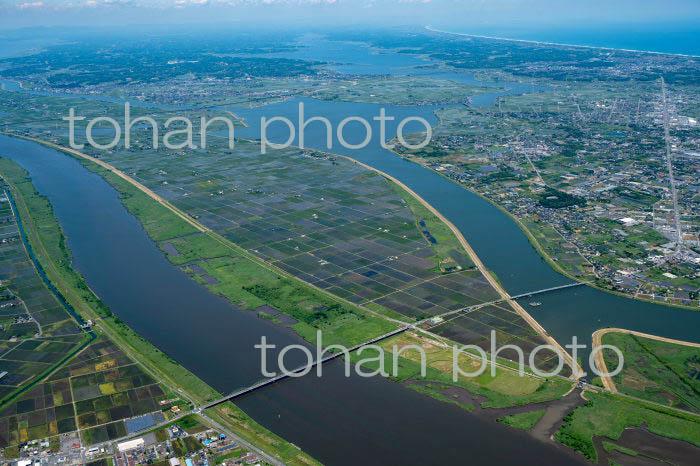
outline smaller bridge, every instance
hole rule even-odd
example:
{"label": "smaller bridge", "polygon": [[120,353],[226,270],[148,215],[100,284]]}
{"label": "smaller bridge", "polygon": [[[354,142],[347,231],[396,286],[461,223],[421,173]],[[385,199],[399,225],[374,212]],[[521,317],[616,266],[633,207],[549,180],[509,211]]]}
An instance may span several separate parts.
{"label": "smaller bridge", "polygon": [[[343,356],[345,352],[341,352],[331,354],[319,360],[314,361],[309,364],[303,365],[285,373],[266,379],[262,380],[247,387],[240,389],[213,401],[202,405],[199,410],[204,410],[215,406],[227,401],[230,401],[288,378],[294,375],[309,371],[318,365],[326,363]],[[427,321],[436,317],[442,317],[442,318],[460,313],[467,314],[486,306],[506,301],[506,299],[500,299],[494,301],[483,303],[449,312],[410,324],[406,324],[400,328],[379,336],[348,349],[348,354],[365,346],[373,344],[414,328]],[[588,282],[577,282],[575,283],[567,284],[529,292],[510,297],[509,299],[516,299],[584,285]]]}
{"label": "smaller bridge", "polygon": [[[303,365],[287,372],[258,382],[245,388],[235,391],[218,399],[202,405],[199,410],[204,410],[225,402],[229,401],[265,387],[290,377],[290,374],[298,374],[308,370],[309,371],[318,365],[325,363],[343,356],[345,352],[340,352],[331,354],[319,360],[314,361],[309,364]],[[385,334],[381,335],[363,343],[354,346],[348,349],[348,354],[365,346],[373,344],[401,333],[413,327],[413,325],[407,325]]]}
{"label": "smaller bridge", "polygon": [[566,284],[548,288],[532,291],[509,297],[508,299],[500,299],[482,303],[459,309],[434,316],[419,322],[413,325],[414,326],[438,317],[443,318],[459,314],[465,315],[487,306],[500,303],[506,301],[535,296],[535,295],[547,293],[559,290],[581,286],[589,284],[591,282],[576,282],[574,283]]}
{"label": "smaller bridge", "polygon": [[515,296],[511,296],[510,299],[518,299],[533,296],[538,294],[542,294],[564,289],[570,288],[577,287],[589,284],[591,282],[576,282],[573,283],[552,287],[538,290],[530,292],[520,294]]}

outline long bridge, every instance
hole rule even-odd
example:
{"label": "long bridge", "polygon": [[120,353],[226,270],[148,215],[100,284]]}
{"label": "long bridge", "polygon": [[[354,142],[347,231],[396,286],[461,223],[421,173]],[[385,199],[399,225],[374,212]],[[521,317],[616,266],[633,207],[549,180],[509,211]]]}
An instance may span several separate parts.
{"label": "long bridge", "polygon": [[443,318],[462,313],[467,314],[488,306],[504,302],[505,301],[516,300],[521,298],[530,297],[537,295],[564,289],[582,286],[589,284],[591,282],[577,282],[528,292],[512,296],[478,304],[444,313],[425,319],[425,321],[438,317]]}
{"label": "long bridge", "polygon": [[[343,356],[346,352],[340,352],[331,354],[319,360],[298,367],[294,369],[270,378],[262,380],[249,386],[230,393],[222,397],[208,403],[201,405],[198,411],[204,410],[228,401],[230,401],[288,378],[305,371],[309,371],[315,367]],[[506,299],[500,299],[494,301],[483,303],[449,312],[435,316],[409,324],[405,324],[401,327],[397,329],[354,346],[348,349],[348,354],[353,352],[361,348],[381,341],[406,331],[417,327],[427,321],[436,317],[444,317],[460,313],[469,313],[486,306],[506,301]],[[569,288],[586,285],[589,282],[577,282],[529,292],[510,297],[509,299],[517,299]]]}
{"label": "long bridge", "polygon": [[552,287],[524,293],[518,295],[512,296],[508,299],[518,299],[551,292],[564,289],[570,288],[577,287],[589,284],[591,282],[576,282],[573,283]]}
{"label": "long bridge", "polygon": [[[201,405],[200,410],[207,409],[227,401],[229,401],[265,387],[290,377],[294,374],[298,374],[305,371],[309,371],[315,367],[343,356],[344,352],[334,353],[319,360],[298,367],[294,369],[281,374],[258,382],[245,388],[240,389],[211,402]],[[354,346],[346,351],[349,354],[361,348],[381,341],[403,332],[414,327],[415,323],[410,325],[406,324],[405,326],[374,338],[370,340]]]}

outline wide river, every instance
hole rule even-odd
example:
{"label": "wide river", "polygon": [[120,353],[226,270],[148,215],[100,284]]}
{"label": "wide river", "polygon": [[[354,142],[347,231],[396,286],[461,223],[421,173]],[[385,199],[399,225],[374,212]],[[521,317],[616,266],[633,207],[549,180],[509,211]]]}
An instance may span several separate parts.
{"label": "wide river", "polygon": [[[147,236],[136,219],[124,209],[113,187],[68,156],[31,142],[0,136],[0,155],[10,157],[26,169],[40,192],[48,197],[67,236],[76,267],[112,311],[151,342],[222,393],[259,379],[258,353],[252,347],[262,334],[279,345],[298,341],[296,336],[215,296],[173,267]],[[331,363],[321,379],[312,376],[286,381],[242,398],[236,402],[256,420],[325,463],[334,465],[367,464],[540,464],[571,464],[573,459],[552,446],[417,393],[398,384],[378,378],[343,378],[341,364]],[[378,114],[379,105],[304,100],[307,116],[323,115],[335,125],[346,116],[360,116],[373,123],[374,137],[365,149],[352,151],[334,144],[332,151],[352,156],[400,179],[449,218],[461,230],[489,269],[494,271],[509,292],[515,294],[569,282],[545,263],[511,219],[486,201],[437,174],[385,151],[379,146],[377,123],[371,119]],[[584,287],[537,297],[544,304],[533,313],[540,323],[563,344],[574,335],[587,344],[594,329],[607,326],[618,326],[686,340],[698,341],[695,331],[700,325],[700,313],[635,301]],[[257,136],[260,115],[285,116],[296,121],[299,101],[290,101],[257,109],[231,109],[248,121],[250,129],[239,129],[239,136]],[[397,118],[387,126],[392,136],[397,122],[408,116],[420,116],[435,124],[432,107],[385,107],[388,114]],[[306,130],[306,146],[326,149],[323,126],[312,123]],[[350,123],[345,134],[350,143],[364,138],[362,127]],[[478,102],[486,105],[505,92],[526,91],[525,86],[516,84]],[[269,139],[286,140],[285,125],[273,125],[268,132]],[[468,82],[474,79],[461,73],[453,78]],[[374,54],[367,54],[366,61],[375,60]]]}

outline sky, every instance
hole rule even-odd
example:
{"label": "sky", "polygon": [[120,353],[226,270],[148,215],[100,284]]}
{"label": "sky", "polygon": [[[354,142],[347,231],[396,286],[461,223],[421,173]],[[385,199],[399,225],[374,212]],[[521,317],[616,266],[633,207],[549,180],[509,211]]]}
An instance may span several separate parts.
{"label": "sky", "polygon": [[38,26],[69,25],[114,25],[172,23],[239,23],[294,24],[301,25],[305,23],[394,25],[399,24],[475,27],[512,25],[567,26],[604,23],[667,22],[682,20],[689,22],[700,22],[700,1],[696,0],[445,0],[18,0],[0,0],[0,29]]}

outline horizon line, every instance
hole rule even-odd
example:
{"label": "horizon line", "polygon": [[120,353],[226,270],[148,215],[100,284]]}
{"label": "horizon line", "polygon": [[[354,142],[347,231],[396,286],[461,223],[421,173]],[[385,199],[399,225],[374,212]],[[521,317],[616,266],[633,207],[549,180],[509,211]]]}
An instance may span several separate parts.
{"label": "horizon line", "polygon": [[600,46],[575,44],[541,41],[525,39],[521,39],[465,33],[437,29],[425,24],[424,29],[434,32],[469,37],[517,42],[521,42],[538,45],[548,45],[592,49],[597,49],[638,53],[672,56],[690,58],[700,58],[700,55],[696,55],[668,52],[619,48]]}

